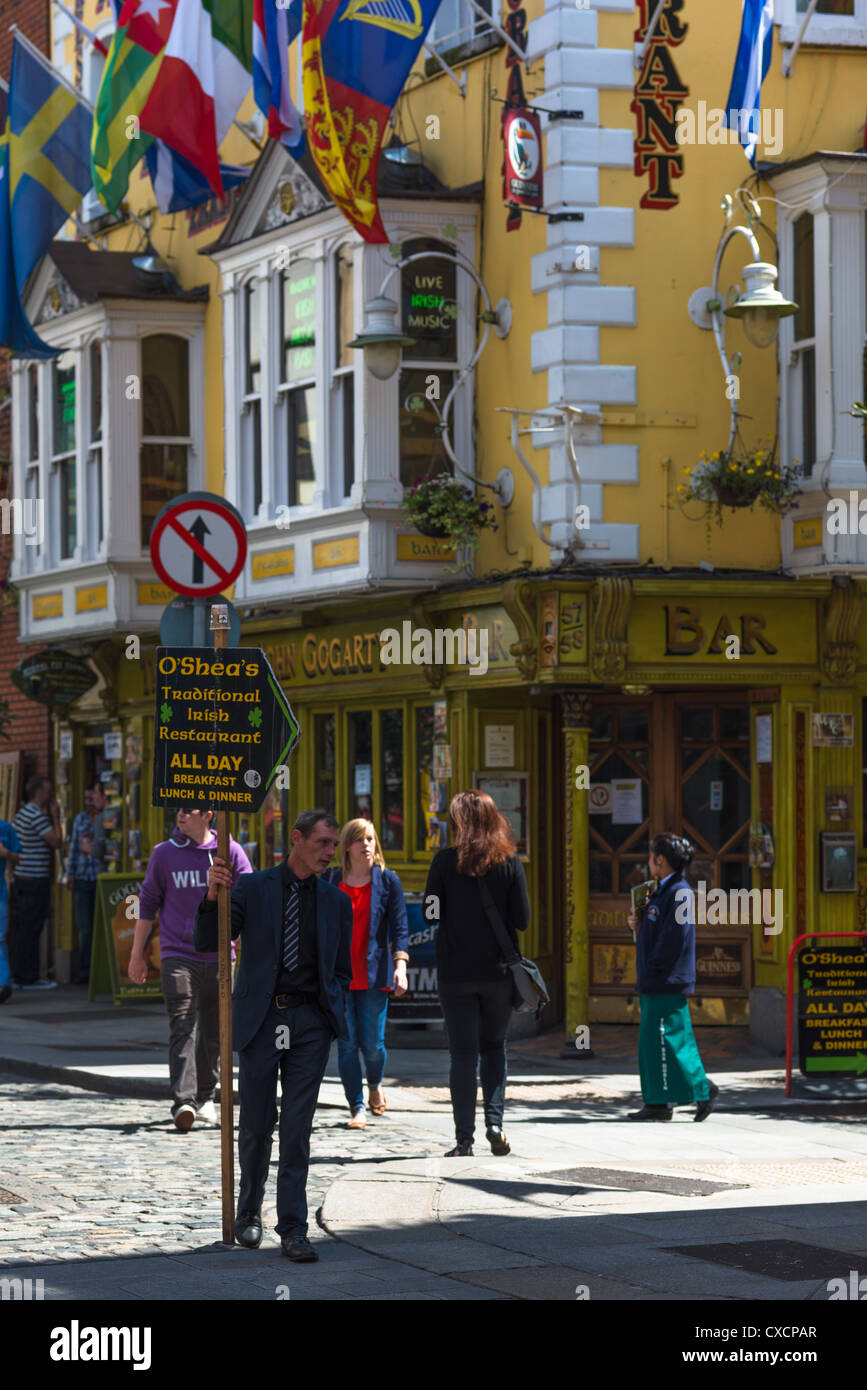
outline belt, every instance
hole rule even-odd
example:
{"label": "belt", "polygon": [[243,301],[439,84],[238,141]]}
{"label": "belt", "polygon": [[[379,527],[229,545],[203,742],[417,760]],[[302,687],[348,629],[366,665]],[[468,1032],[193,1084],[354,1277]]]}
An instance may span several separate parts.
{"label": "belt", "polygon": [[276,1008],[279,1010],[317,1002],[318,996],[315,992],[298,992],[296,993],[286,993],[276,994],[273,1001]]}

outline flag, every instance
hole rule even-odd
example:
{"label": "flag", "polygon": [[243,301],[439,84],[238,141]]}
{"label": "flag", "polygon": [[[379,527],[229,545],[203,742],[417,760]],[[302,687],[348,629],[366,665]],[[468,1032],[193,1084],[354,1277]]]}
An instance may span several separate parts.
{"label": "flag", "polygon": [[387,243],[388,239],[378,211],[377,176],[379,155],[391,111],[416,58],[441,0],[303,0],[302,58],[304,104],[308,144],[319,174],[335,203],[367,243]]}
{"label": "flag", "polygon": [[726,110],[725,124],[731,129],[739,129],[740,142],[751,165],[755,167],[760,121],[760,97],[762,85],[771,63],[773,42],[774,0],[743,0],[743,13],[740,37]]}
{"label": "flag", "polygon": [[217,151],[251,85],[253,25],[252,20],[253,0],[177,0],[177,7],[159,73],[141,115],[142,129],[162,140],[201,172],[215,195],[225,197]]}
{"label": "flag", "polygon": [[292,0],[288,8],[278,7],[275,0],[254,0],[253,19],[253,85],[256,104],[266,118],[270,137],[279,140],[298,157],[303,152],[304,138],[301,118],[292,101],[288,70],[288,49],[301,30],[302,16],[302,0]]}
{"label": "flag", "polygon": [[24,36],[16,31],[11,62],[6,124],[0,167],[0,343],[34,356],[54,356],[55,352],[34,333],[24,314],[21,297],[27,278],[44,255],[51,241],[91,187],[89,148],[92,110]]}
{"label": "flag", "polygon": [[105,64],[96,100],[91,147],[91,158],[94,188],[106,208],[113,213],[126,195],[131,170],[147,152],[153,137],[142,128],[137,136],[128,138],[134,128],[129,118],[138,118],[158,75],[178,0],[125,0]]}
{"label": "flag", "polygon": [[[161,213],[166,214],[197,206],[214,196],[211,188],[199,170],[161,141],[154,140],[147,152],[145,157],[155,197]],[[248,177],[250,170],[240,166],[221,164],[220,170],[223,186],[227,191]]]}

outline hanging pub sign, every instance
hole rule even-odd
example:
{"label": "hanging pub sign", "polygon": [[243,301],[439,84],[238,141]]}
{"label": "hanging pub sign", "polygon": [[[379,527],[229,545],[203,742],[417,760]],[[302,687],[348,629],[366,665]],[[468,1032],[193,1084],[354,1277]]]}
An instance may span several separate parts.
{"label": "hanging pub sign", "polygon": [[[667,0],[657,22],[636,84],[630,109],[636,118],[636,135],[634,143],[634,172],[637,177],[649,176],[649,186],[640,199],[642,209],[666,210],[678,205],[679,195],[674,189],[674,180],[682,178],[684,169],[683,145],[677,141],[677,113],[689,93],[678,72],[672,51],[682,43],[689,28],[680,17],[686,0]],[[649,24],[657,8],[656,0],[637,0],[640,18],[634,37],[639,44],[644,42]]]}
{"label": "hanging pub sign", "polygon": [[10,678],[15,686],[28,698],[52,707],[65,707],[83,695],[97,683],[98,677],[86,662],[67,652],[56,649],[41,652],[25,658],[10,673]]}
{"label": "hanging pub sign", "polygon": [[[506,230],[511,231],[520,228],[522,219],[521,204],[513,198],[510,189],[507,121],[511,113],[526,108],[526,99],[522,74],[522,64],[513,48],[506,46],[507,88],[503,116],[502,131],[504,144],[503,175],[503,195],[508,207]],[[522,51],[527,51],[527,13],[521,6],[521,0],[506,0],[506,13],[504,17],[503,26],[514,44]]]}
{"label": "hanging pub sign", "polygon": [[538,114],[525,108],[506,108],[503,123],[503,131],[505,151],[505,182],[507,198],[510,204],[539,210],[543,204],[543,192],[541,124]]}

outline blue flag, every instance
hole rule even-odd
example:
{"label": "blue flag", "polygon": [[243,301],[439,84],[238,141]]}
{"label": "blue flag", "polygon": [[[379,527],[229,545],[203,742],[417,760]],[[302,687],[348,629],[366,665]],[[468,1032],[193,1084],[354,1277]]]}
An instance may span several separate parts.
{"label": "blue flag", "polygon": [[[144,156],[158,206],[164,215],[197,206],[215,196],[204,175],[186,159],[160,140],[154,140]],[[227,191],[248,177],[250,170],[244,167],[220,163],[220,171],[224,189]]]}
{"label": "blue flag", "polygon": [[742,25],[729,96],[726,107],[726,126],[739,131],[739,138],[751,165],[755,166],[761,114],[760,105],[761,88],[771,62],[773,42],[774,0],[744,0]]}
{"label": "blue flag", "polygon": [[16,32],[11,63],[0,204],[0,344],[31,355],[52,356],[56,353],[37,337],[24,316],[21,300],[24,284],[55,236],[91,186],[90,143],[92,112],[54,71],[44,57],[22,36]]}

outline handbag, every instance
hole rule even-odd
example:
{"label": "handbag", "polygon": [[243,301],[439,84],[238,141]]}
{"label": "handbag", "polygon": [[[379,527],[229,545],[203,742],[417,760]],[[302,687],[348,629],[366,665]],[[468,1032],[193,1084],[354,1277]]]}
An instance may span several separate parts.
{"label": "handbag", "polygon": [[489,887],[482,877],[478,879],[483,906],[498,943],[504,955],[506,966],[512,972],[512,1007],[518,1013],[533,1012],[538,1016],[544,1006],[551,1001],[543,978],[536,964],[531,960],[520,955],[515,949],[492,897]]}

